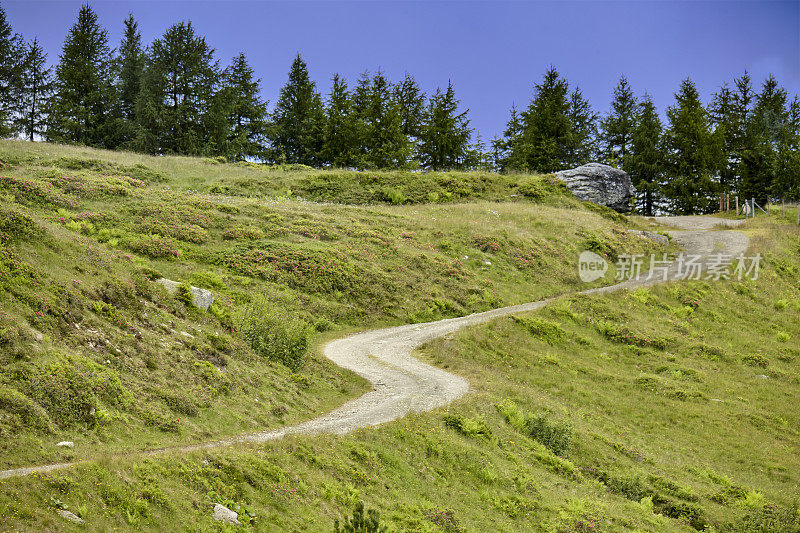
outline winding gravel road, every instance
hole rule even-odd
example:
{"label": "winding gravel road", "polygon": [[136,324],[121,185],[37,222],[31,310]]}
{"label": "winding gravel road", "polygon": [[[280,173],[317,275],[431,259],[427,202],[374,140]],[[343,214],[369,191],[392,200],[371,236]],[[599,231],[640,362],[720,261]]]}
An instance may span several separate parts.
{"label": "winding gravel road", "polygon": [[[550,303],[554,297],[540,301],[506,307],[462,317],[368,331],[330,342],[324,348],[324,355],[338,365],[354,372],[370,381],[374,389],[328,413],[296,425],[200,444],[157,449],[137,453],[153,455],[167,451],[185,452],[227,446],[239,443],[258,443],[277,439],[289,434],[347,433],[355,429],[377,425],[400,418],[412,412],[429,411],[445,405],[466,394],[470,384],[463,378],[427,364],[413,357],[411,353],[424,343],[466,327],[515,313],[536,310]],[[685,217],[656,217],[656,222],[676,229],[669,232],[688,254],[695,254],[705,257],[720,253],[736,256],[747,251],[749,240],[744,234],[729,230],[709,231],[721,226],[734,227],[744,221],[689,216]],[[618,284],[581,291],[577,294],[598,294],[656,284],[663,281],[663,274],[651,279],[629,280]],[[0,479],[66,468],[79,463],[64,463],[0,471]],[[677,264],[673,263],[667,272],[667,280],[674,280],[679,278]]]}

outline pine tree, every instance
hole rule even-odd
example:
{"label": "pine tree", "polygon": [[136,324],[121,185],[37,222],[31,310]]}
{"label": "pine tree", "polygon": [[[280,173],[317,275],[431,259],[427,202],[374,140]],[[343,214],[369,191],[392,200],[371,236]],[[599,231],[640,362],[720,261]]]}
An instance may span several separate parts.
{"label": "pine tree", "polygon": [[772,192],[773,196],[793,200],[800,200],[800,101],[796,95],[787,108],[787,120],[776,149],[776,167],[775,175],[779,178],[773,182]]}
{"label": "pine tree", "polygon": [[193,155],[213,153],[215,146],[215,133],[219,130],[213,122],[218,115],[212,113],[220,74],[218,63],[214,58],[214,50],[208,45],[203,37],[196,34],[191,22],[182,22],[169,27],[162,37],[153,42],[143,75],[141,88],[136,107],[136,117],[140,127],[135,144],[136,149],[156,154],[184,154]]}
{"label": "pine tree", "polygon": [[401,112],[393,96],[392,86],[379,70],[370,80],[367,72],[362,75],[355,90],[353,108],[360,145],[360,152],[359,164],[361,168],[399,168],[407,165],[411,147],[409,139],[403,134]]}
{"label": "pine tree", "polygon": [[646,93],[638,105],[634,128],[631,133],[630,148],[627,154],[628,168],[634,185],[641,196],[642,210],[645,216],[653,216],[655,203],[663,173],[663,158],[661,142],[663,128],[655,106],[650,96]]}
{"label": "pine tree", "polygon": [[142,80],[145,58],[142,46],[141,34],[138,28],[138,24],[130,14],[124,22],[124,28],[123,37],[119,49],[119,55],[116,60],[117,84],[119,111],[123,126],[120,142],[123,146],[130,146],[136,138],[136,103],[139,96]]}
{"label": "pine tree", "polygon": [[741,172],[742,176],[741,189],[746,198],[753,197],[763,204],[771,196],[785,196],[784,177],[780,171],[782,166],[778,152],[780,146],[791,142],[788,132],[790,128],[790,116],[787,104],[787,94],[772,74],[765,80],[760,93],[756,96],[747,131],[748,142],[742,156]]}
{"label": "pine tree", "polygon": [[523,132],[524,130],[521,117],[517,110],[515,103],[512,103],[509,120],[506,125],[502,138],[493,139],[492,144],[494,162],[495,166],[499,171],[503,172],[515,169],[520,169],[525,168],[525,159],[522,147],[517,145],[523,143]]}
{"label": "pine tree", "polygon": [[14,33],[12,28],[6,17],[5,11],[0,6],[0,137],[9,137],[17,132],[17,115],[20,111],[20,95],[23,79],[23,58],[25,54],[25,46],[21,36]]}
{"label": "pine tree", "polygon": [[55,73],[55,92],[49,103],[49,123],[46,136],[50,140],[110,148],[115,146],[114,114],[116,94],[114,89],[111,68],[112,53],[109,48],[107,31],[99,26],[97,16],[89,5],[85,4],[80,8],[77,21],[69,30]]}
{"label": "pine tree", "polygon": [[461,169],[467,164],[473,148],[470,143],[472,133],[467,116],[468,110],[458,112],[459,101],[455,96],[452,83],[448,83],[448,87],[444,92],[438,88],[429,100],[420,136],[419,151],[420,164],[425,168],[435,170]]}
{"label": "pine tree", "polygon": [[281,90],[279,98],[273,111],[270,137],[274,154],[273,159],[313,166],[319,165],[323,139],[324,115],[322,101],[314,82],[310,80],[307,65],[298,53],[292,64],[287,83]]}
{"label": "pine tree", "polygon": [[509,160],[515,168],[546,172],[553,172],[566,168],[569,148],[572,134],[572,125],[570,119],[569,83],[561,77],[555,67],[550,67],[545,74],[542,82],[535,85],[533,98],[527,110],[521,113],[522,133],[511,145]]}
{"label": "pine tree", "polygon": [[261,80],[256,78],[253,70],[248,63],[244,52],[233,58],[232,64],[222,72],[222,87],[215,97],[218,101],[217,108],[220,115],[216,153],[226,156],[229,160],[237,161],[264,155],[264,139],[267,129],[267,111],[266,104],[261,98],[259,85]]}
{"label": "pine tree", "polygon": [[714,128],[715,133],[722,138],[724,156],[725,158],[724,165],[720,173],[720,189],[726,193],[738,187],[738,155],[742,141],[740,133],[740,123],[742,119],[739,115],[734,94],[727,85],[723,85],[713,96],[709,109],[709,117]]}
{"label": "pine tree", "polygon": [[359,147],[359,139],[354,117],[352,97],[348,89],[347,83],[337,72],[332,79],[332,85],[325,110],[325,123],[324,127],[322,157],[324,164],[342,168],[350,168],[358,166],[357,152]]}
{"label": "pine tree", "polygon": [[722,139],[712,133],[708,115],[700,100],[699,94],[693,82],[687,78],[681,84],[679,91],[675,95],[677,105],[667,108],[667,117],[670,124],[665,136],[668,180],[663,189],[665,195],[670,201],[672,211],[681,214],[707,213],[712,211],[716,205],[717,184],[713,181],[723,164]]}
{"label": "pine tree", "polygon": [[394,98],[397,104],[401,118],[401,128],[403,133],[409,140],[414,148],[410,151],[414,152],[420,136],[422,127],[422,119],[426,108],[425,104],[426,96],[421,90],[415,79],[407,72],[402,81],[395,85],[394,90]]}
{"label": "pine tree", "polygon": [[614,97],[611,104],[611,111],[600,123],[602,140],[604,145],[604,156],[605,160],[627,171],[626,158],[629,153],[633,130],[635,126],[637,109],[637,101],[627,79],[623,74],[613,92]]}
{"label": "pine tree", "polygon": [[52,68],[47,66],[47,54],[38,42],[36,37],[30,44],[25,55],[21,94],[20,99],[20,110],[17,120],[18,128],[28,140],[33,141],[37,135],[41,136],[45,133],[47,118],[45,110],[45,105],[53,90]]}
{"label": "pine tree", "polygon": [[570,167],[576,167],[591,161],[596,154],[597,130],[597,115],[592,109],[588,101],[584,97],[578,86],[570,95],[568,116],[570,125],[568,140],[565,150],[565,164]]}

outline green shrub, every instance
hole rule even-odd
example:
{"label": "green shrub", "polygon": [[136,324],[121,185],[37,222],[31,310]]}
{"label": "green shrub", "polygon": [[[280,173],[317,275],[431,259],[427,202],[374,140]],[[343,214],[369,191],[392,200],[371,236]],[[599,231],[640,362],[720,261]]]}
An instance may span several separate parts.
{"label": "green shrub", "polygon": [[462,434],[469,437],[479,437],[490,438],[492,434],[489,428],[482,417],[476,418],[470,418],[457,415],[445,415],[444,422],[446,426],[457,431]]}
{"label": "green shrub", "polygon": [[613,262],[617,260],[618,253],[615,245],[606,238],[595,236],[597,235],[589,235],[584,241],[582,245],[582,249],[591,251],[608,259]]}
{"label": "green shrub", "polygon": [[261,299],[246,308],[240,321],[240,331],[242,336],[255,352],[269,359],[283,364],[293,370],[297,370],[304,364],[309,341],[309,328],[306,322],[279,310],[272,308],[270,302]]}
{"label": "green shrub", "polygon": [[146,182],[153,183],[162,182],[167,180],[167,176],[162,172],[151,168],[138,162],[137,164],[130,166],[120,165],[117,169],[121,174]]}
{"label": "green shrub", "polygon": [[122,404],[128,396],[117,373],[83,357],[77,356],[61,357],[43,367],[32,367],[24,376],[27,395],[33,399],[46,410],[52,420],[59,426],[65,428],[80,426],[94,427],[96,421],[95,416],[101,402],[108,405]]}
{"label": "green shrub", "polygon": [[192,399],[180,392],[175,391],[161,390],[158,395],[171,410],[177,413],[193,417],[199,415],[199,409]]}
{"label": "green shrub", "polygon": [[598,320],[595,325],[596,330],[602,335],[613,342],[642,347],[653,347],[659,349],[665,349],[669,344],[669,339],[658,337],[650,337],[635,332],[626,326],[617,325],[613,322],[606,320]]}
{"label": "green shrub", "polygon": [[374,509],[366,510],[363,502],[359,501],[355,506],[352,517],[345,516],[341,523],[337,518],[334,524],[334,533],[383,533],[387,531],[386,527],[380,525],[380,516],[378,511]]}
{"label": "green shrub", "polygon": [[565,330],[558,324],[535,316],[531,317],[525,317],[511,316],[512,320],[523,327],[532,335],[538,339],[552,345],[557,343],[564,339],[566,335]]}
{"label": "green shrub", "polygon": [[623,477],[607,476],[602,480],[613,493],[621,495],[627,499],[633,501],[638,502],[651,495],[652,491],[648,489],[642,480],[639,476],[627,476]]}
{"label": "green shrub", "polygon": [[129,240],[126,244],[127,248],[134,252],[153,258],[176,258],[180,255],[177,242],[173,238],[153,236],[131,236]]}
{"label": "green shrub", "polygon": [[393,189],[386,189],[384,192],[386,199],[395,205],[401,205],[407,202],[408,200],[404,194],[401,191]]}
{"label": "green shrub", "polygon": [[234,327],[234,321],[230,310],[231,309],[215,301],[210,306],[208,310],[219,322],[226,330],[233,331]]}
{"label": "green shrub", "polygon": [[512,400],[506,399],[495,406],[509,424],[516,430],[527,435],[541,444],[558,456],[567,452],[571,444],[573,431],[570,425],[564,422],[551,422],[544,413],[531,414],[525,413]]}
{"label": "green shrub", "polygon": [[181,283],[178,287],[175,296],[181,302],[188,307],[194,307],[194,296],[189,285],[185,283]]}
{"label": "green shrub", "polygon": [[106,169],[110,166],[106,162],[96,159],[84,159],[73,157],[60,157],[52,162],[52,166],[68,170],[86,170],[101,171]]}
{"label": "green shrub", "polygon": [[769,366],[769,360],[761,354],[748,354],[742,357],[742,361],[746,364],[750,366],[765,368]]}
{"label": "green shrub", "polygon": [[546,447],[556,455],[562,455],[566,453],[571,444],[573,430],[569,424],[562,422],[551,422],[545,414],[541,413],[537,413],[527,418],[524,426],[524,430],[530,437],[539,442]]}
{"label": "green shrub", "polygon": [[0,384],[0,411],[10,415],[11,422],[3,416],[0,416],[3,423],[11,426],[12,431],[33,428],[41,431],[52,432],[53,425],[49,416],[43,408],[23,393]]}
{"label": "green shrub", "polygon": [[43,229],[36,224],[32,218],[25,214],[18,211],[0,207],[0,245],[3,241],[3,236],[6,236],[8,241],[27,241],[39,238],[44,234]]}
{"label": "green shrub", "polygon": [[543,200],[547,195],[547,190],[541,178],[537,176],[529,176],[521,179],[518,185],[517,190],[518,193],[531,200],[538,201]]}
{"label": "green shrub", "polygon": [[766,505],[759,509],[751,511],[737,521],[726,525],[722,530],[727,533],[800,533],[800,509],[797,502],[787,506]]}

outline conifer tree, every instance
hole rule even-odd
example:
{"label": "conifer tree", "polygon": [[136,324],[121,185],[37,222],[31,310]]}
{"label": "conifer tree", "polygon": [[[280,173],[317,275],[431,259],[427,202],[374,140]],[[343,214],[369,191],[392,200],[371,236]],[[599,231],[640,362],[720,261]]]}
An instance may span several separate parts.
{"label": "conifer tree", "polygon": [[605,160],[627,171],[626,158],[629,153],[633,130],[635,126],[637,109],[637,101],[626,77],[623,74],[613,92],[613,98],[609,114],[601,120],[600,124]]}
{"label": "conifer tree", "polygon": [[306,63],[298,53],[292,64],[287,83],[281,90],[279,98],[273,111],[270,136],[273,150],[273,159],[313,166],[319,165],[323,139],[324,115],[322,101],[314,82],[310,80]]}
{"label": "conifer tree", "polygon": [[448,83],[448,87],[444,92],[437,88],[436,92],[430,97],[420,135],[419,156],[421,165],[425,168],[433,170],[461,169],[467,164],[473,148],[470,143],[472,133],[467,116],[468,110],[458,112],[459,101],[455,96],[452,83]]}
{"label": "conifer tree", "polygon": [[422,122],[426,107],[425,103],[426,97],[420,88],[414,77],[407,72],[402,80],[394,86],[394,98],[398,106],[401,118],[401,128],[403,133],[409,140],[412,145],[411,153],[416,152],[416,147],[419,141],[422,127]]}
{"label": "conifer tree", "polygon": [[12,28],[6,17],[5,11],[0,6],[0,137],[8,137],[17,132],[17,115],[20,110],[19,101],[22,83],[23,71],[23,58],[25,54],[25,46],[21,36],[14,33]]}
{"label": "conifer tree", "polygon": [[521,169],[525,167],[525,159],[522,147],[517,145],[522,144],[523,139],[522,135],[524,130],[521,117],[517,110],[515,103],[512,102],[512,106],[510,110],[510,117],[503,134],[502,138],[493,139],[492,144],[494,164],[497,169],[502,172],[514,169]]}
{"label": "conifer tree", "polygon": [[552,172],[564,169],[566,165],[568,147],[570,146],[572,126],[570,119],[569,87],[567,81],[561,77],[555,67],[549,67],[541,83],[535,85],[533,98],[527,110],[521,113],[522,133],[511,145],[509,160],[515,168],[546,172]]}
{"label": "conifer tree", "polygon": [[722,85],[718,91],[713,95],[709,110],[709,117],[714,128],[715,133],[722,138],[725,159],[720,175],[719,183],[721,191],[728,192],[737,187],[738,159],[737,155],[742,141],[740,133],[740,117],[737,108],[735,95],[727,85]]}
{"label": "conifer tree", "polygon": [[655,106],[650,96],[645,94],[638,106],[638,110],[635,119],[635,125],[631,134],[630,147],[627,158],[629,171],[634,185],[640,195],[642,211],[645,216],[650,216],[654,214],[655,201],[659,190],[662,177],[664,160],[662,150],[661,141],[663,128]]}
{"label": "conifer tree", "polygon": [[668,180],[663,189],[671,204],[672,211],[683,215],[712,212],[717,204],[716,199],[717,185],[714,180],[723,165],[722,139],[710,131],[710,121],[707,113],[700,100],[699,94],[693,82],[687,78],[681,84],[679,91],[675,94],[676,104],[666,110],[669,126],[665,136]]}
{"label": "conifer tree", "polygon": [[741,172],[742,176],[741,191],[747,198],[752,197],[764,204],[771,194],[778,196],[784,196],[783,177],[779,172],[781,166],[778,156],[779,146],[787,140],[790,118],[787,106],[787,93],[778,83],[774,76],[770,75],[764,82],[761,92],[756,96],[750,119],[747,125],[747,134],[748,142],[742,156]]}
{"label": "conifer tree", "polygon": [[28,140],[33,141],[37,135],[41,136],[45,133],[47,118],[45,105],[53,90],[52,68],[47,66],[47,55],[36,37],[30,44],[25,55],[21,94],[19,102],[20,109],[17,121],[19,130]]}
{"label": "conifer tree", "polygon": [[256,78],[253,70],[248,63],[244,53],[239,53],[222,73],[222,87],[215,96],[217,103],[215,109],[219,114],[217,126],[219,132],[216,153],[224,155],[231,161],[237,161],[264,155],[264,137],[267,131],[267,111],[266,104],[261,98],[259,85],[261,80]]}
{"label": "conifer tree", "polygon": [[120,135],[120,143],[124,146],[131,146],[136,137],[136,103],[139,96],[142,80],[145,57],[142,45],[141,34],[138,28],[138,24],[131,14],[124,22],[123,37],[119,49],[119,55],[116,60],[116,70],[119,113],[122,123],[123,130]]}
{"label": "conifer tree", "polygon": [[135,145],[139,149],[150,153],[183,154],[194,155],[212,153],[214,149],[214,135],[217,130],[212,121],[215,116],[212,112],[219,76],[218,62],[214,58],[214,50],[206,43],[205,38],[196,34],[191,22],[182,22],[169,27],[162,37],[153,42],[142,79],[142,85],[136,108],[136,115],[140,128]]}
{"label": "conifer tree", "polygon": [[352,97],[348,89],[347,83],[337,72],[332,79],[332,86],[325,109],[325,123],[324,127],[322,157],[324,164],[342,168],[349,168],[358,166],[357,152],[359,147],[359,139],[354,117]]}
{"label": "conifer tree", "polygon": [[359,163],[362,168],[399,168],[406,165],[410,154],[410,143],[407,137],[403,134],[401,113],[393,95],[392,85],[379,70],[371,79],[366,72],[361,77],[355,91],[353,108],[360,142],[360,159]]}
{"label": "conifer tree", "polygon": [[108,45],[107,31],[99,26],[96,12],[86,3],[80,8],[77,21],[69,30],[55,73],[55,92],[49,103],[49,123],[46,136],[50,140],[110,148],[115,146],[115,132],[113,126],[116,93],[114,89],[111,68],[111,51]]}
{"label": "conifer tree", "polygon": [[565,148],[565,164],[570,167],[576,167],[591,161],[596,154],[597,130],[597,115],[592,109],[588,101],[584,97],[579,87],[576,87],[570,95],[568,116],[570,124],[568,142]]}

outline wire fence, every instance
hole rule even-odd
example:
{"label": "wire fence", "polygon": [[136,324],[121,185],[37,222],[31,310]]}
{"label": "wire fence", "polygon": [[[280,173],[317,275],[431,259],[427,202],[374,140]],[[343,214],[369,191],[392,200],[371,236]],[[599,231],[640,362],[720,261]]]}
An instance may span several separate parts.
{"label": "wire fence", "polygon": [[800,225],[800,202],[790,202],[783,201],[779,202],[772,202],[768,204],[766,210],[770,215],[779,217],[793,222]]}
{"label": "wire fence", "polygon": [[767,202],[766,205],[762,206],[752,198],[745,199],[738,196],[726,194],[721,194],[719,200],[719,212],[733,214],[749,218],[757,216],[776,216],[786,220],[793,221],[800,226],[800,202],[796,201],[788,201],[784,200]]}

